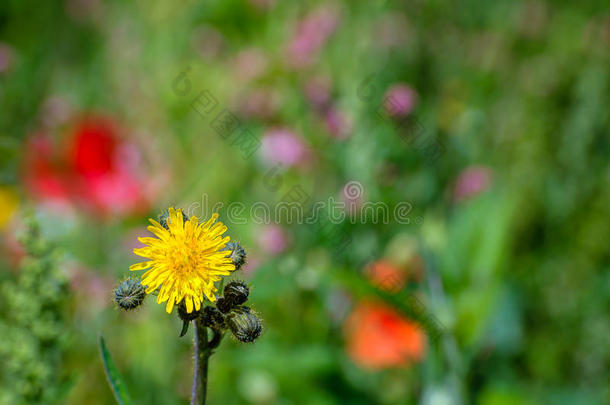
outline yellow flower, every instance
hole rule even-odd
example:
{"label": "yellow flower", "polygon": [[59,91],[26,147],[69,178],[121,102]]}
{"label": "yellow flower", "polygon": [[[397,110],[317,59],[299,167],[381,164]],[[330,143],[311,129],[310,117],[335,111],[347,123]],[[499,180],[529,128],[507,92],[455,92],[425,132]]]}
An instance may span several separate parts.
{"label": "yellow flower", "polygon": [[0,186],[0,231],[6,227],[16,211],[19,203],[19,199],[16,192],[12,188],[8,187]]}
{"label": "yellow flower", "polygon": [[142,277],[142,284],[147,286],[146,293],[151,294],[161,285],[157,298],[157,304],[167,301],[166,310],[170,314],[175,304],[180,303],[183,299],[188,313],[200,309],[204,293],[209,301],[216,301],[214,293],[217,289],[214,284],[235,269],[234,265],[228,251],[221,251],[230,240],[229,236],[221,237],[228,228],[220,222],[216,222],[219,214],[214,214],[207,222],[199,224],[197,217],[192,217],[185,222],[180,209],[168,208],[167,229],[157,221],[150,219],[153,226],[148,226],[148,230],[158,238],[151,237],[137,238],[148,247],[134,249],[134,253],[151,260],[129,266],[132,271],[150,269]]}

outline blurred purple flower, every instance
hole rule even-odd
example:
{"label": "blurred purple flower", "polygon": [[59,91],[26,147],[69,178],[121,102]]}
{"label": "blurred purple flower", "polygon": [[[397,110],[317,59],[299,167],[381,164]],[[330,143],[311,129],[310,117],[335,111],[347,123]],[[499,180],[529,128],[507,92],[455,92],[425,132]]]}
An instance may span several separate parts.
{"label": "blurred purple flower", "polygon": [[490,168],[482,166],[471,166],[462,171],[457,178],[454,190],[454,199],[459,202],[467,199],[487,189],[491,185],[492,177],[492,171]]}
{"label": "blurred purple flower", "polygon": [[264,136],[262,143],[262,154],[264,159],[272,164],[281,164],[289,166],[298,166],[306,163],[309,159],[309,153],[306,146],[300,137],[290,130],[284,129],[270,129]]}
{"label": "blurred purple flower", "polygon": [[0,74],[1,74],[7,71],[12,67],[14,59],[14,51],[12,47],[5,43],[0,42]]}
{"label": "blurred purple flower", "polygon": [[339,12],[337,8],[329,5],[323,5],[313,10],[300,21],[297,25],[296,31],[288,46],[288,63],[295,68],[301,68],[310,65],[314,60],[319,50],[334,32],[339,24]]}
{"label": "blurred purple flower", "polygon": [[258,244],[264,252],[274,255],[280,254],[288,247],[290,239],[288,233],[282,227],[272,224],[264,227],[258,238]]}
{"label": "blurred purple flower", "polygon": [[395,84],[387,90],[384,100],[384,107],[388,115],[392,117],[400,117],[405,116],[411,113],[415,106],[417,101],[417,94],[411,87],[405,84]]}

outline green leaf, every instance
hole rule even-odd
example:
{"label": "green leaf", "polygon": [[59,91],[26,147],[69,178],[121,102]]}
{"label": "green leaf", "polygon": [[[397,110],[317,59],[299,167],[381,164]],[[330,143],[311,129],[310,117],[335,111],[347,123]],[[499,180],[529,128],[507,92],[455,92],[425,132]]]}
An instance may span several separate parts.
{"label": "green leaf", "polygon": [[123,405],[134,405],[127,391],[126,386],[107,348],[104,338],[100,334],[99,339],[100,354],[103,362],[105,372],[107,379],[116,399],[118,404]]}

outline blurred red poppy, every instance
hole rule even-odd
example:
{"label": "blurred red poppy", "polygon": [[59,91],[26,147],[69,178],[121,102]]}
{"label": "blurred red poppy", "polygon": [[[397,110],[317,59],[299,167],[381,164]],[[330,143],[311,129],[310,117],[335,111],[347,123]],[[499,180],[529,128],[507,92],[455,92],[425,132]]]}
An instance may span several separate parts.
{"label": "blurred red poppy", "polygon": [[58,204],[62,206],[75,206],[104,216],[115,215],[121,216],[146,211],[148,205],[144,177],[138,168],[139,152],[137,148],[120,137],[120,129],[110,118],[97,116],[87,116],[76,123],[63,141],[58,144],[47,133],[38,133],[32,136],[26,144],[24,160],[24,182],[29,192],[36,198],[48,203]]}
{"label": "blurred red poppy", "polygon": [[387,305],[375,302],[365,301],[360,303],[348,317],[344,325],[344,330],[347,342],[346,350],[348,354],[355,363],[366,369],[373,370],[407,366],[422,359],[425,355],[426,347],[425,334],[417,324],[403,317],[395,310]]}

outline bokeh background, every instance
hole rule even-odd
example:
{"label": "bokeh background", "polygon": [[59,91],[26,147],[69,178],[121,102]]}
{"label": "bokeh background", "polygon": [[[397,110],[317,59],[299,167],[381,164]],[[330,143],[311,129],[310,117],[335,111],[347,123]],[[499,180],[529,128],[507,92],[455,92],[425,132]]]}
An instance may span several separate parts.
{"label": "bokeh background", "polygon": [[[113,307],[112,289],[138,258],[131,253],[148,220],[172,204],[199,216],[210,216],[215,204],[232,237],[248,249],[248,266],[236,276],[252,284],[251,304],[264,320],[264,333],[255,344],[243,345],[227,337],[210,362],[209,404],[414,404],[435,405],[608,404],[610,347],[609,197],[610,13],[606,1],[365,1],[185,0],[181,1],[5,0],[0,3],[0,311],[0,404],[114,404],[98,355],[97,336],[102,332],[138,404],[187,404],[191,377],[191,336],[178,338],[181,322],[151,300],[136,312],[124,313]],[[248,213],[253,206],[284,201],[296,188],[311,201],[345,201],[346,220],[299,224],[280,216],[262,224]],[[407,208],[401,221],[374,221],[362,215],[361,206],[378,202]],[[248,208],[238,221],[228,221],[227,205],[238,201]],[[413,312],[413,298],[421,304],[419,317]],[[422,319],[434,320],[438,335]]]}

